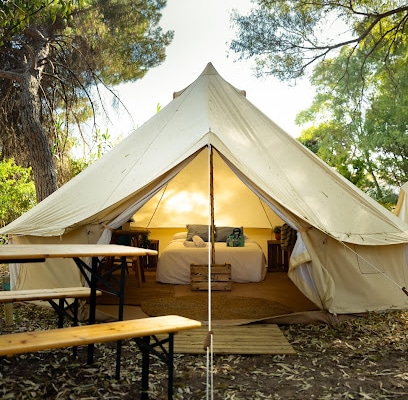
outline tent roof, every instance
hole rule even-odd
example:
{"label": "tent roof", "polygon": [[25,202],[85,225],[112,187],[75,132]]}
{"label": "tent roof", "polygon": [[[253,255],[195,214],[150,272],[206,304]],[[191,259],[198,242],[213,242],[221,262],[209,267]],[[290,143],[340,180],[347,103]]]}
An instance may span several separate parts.
{"label": "tent roof", "polygon": [[7,226],[1,229],[0,233],[42,236],[57,236],[82,225],[107,222],[137,201],[142,205],[164,186],[182,167],[190,162],[200,150],[211,144],[225,161],[253,191],[267,203],[276,206],[301,228],[312,226],[342,241],[369,245],[401,243],[408,242],[408,227],[394,215],[381,206],[329,167],[296,140],[291,137],[246,99],[243,93],[225,81],[209,63],[199,77],[176,96],[169,104],[100,159],[28,212]]}
{"label": "tent roof", "polygon": [[[185,229],[187,223],[202,224],[208,224],[210,215],[209,188],[210,184],[209,151],[202,151],[161,190],[154,196],[133,215],[134,225],[139,227],[152,228],[171,227]],[[265,204],[257,195],[251,192],[248,188],[226,164],[215,151],[213,157],[213,194],[214,202],[213,207],[214,225],[219,226],[244,226],[248,228],[266,228],[271,229],[275,225],[282,224],[281,220],[272,209]]]}

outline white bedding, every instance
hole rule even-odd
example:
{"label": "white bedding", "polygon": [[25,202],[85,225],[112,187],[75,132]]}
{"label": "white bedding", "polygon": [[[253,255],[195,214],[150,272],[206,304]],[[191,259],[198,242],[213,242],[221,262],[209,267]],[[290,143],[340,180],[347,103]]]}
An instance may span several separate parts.
{"label": "white bedding", "polygon": [[[209,244],[205,247],[186,247],[184,244],[185,239],[173,239],[159,255],[156,273],[156,280],[163,283],[182,284],[190,284],[190,264],[207,265],[209,258],[208,254],[209,248]],[[267,269],[265,256],[259,244],[247,238],[244,247],[227,247],[225,242],[215,242],[215,264],[223,264],[227,263],[231,264],[231,278],[233,282],[245,283],[262,281],[265,277]]]}

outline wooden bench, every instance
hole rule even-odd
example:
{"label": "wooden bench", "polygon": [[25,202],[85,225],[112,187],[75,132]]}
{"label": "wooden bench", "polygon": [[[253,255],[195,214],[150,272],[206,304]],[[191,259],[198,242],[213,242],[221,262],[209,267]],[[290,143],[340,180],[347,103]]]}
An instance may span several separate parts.
{"label": "wooden bench", "polygon": [[[0,335],[0,356],[8,356],[44,350],[123,340],[128,339],[134,339],[142,353],[142,386],[141,399],[148,399],[149,373],[149,354],[153,353],[166,363],[168,368],[168,399],[172,399],[173,389],[173,375],[174,371],[173,360],[174,333],[183,330],[193,329],[201,327],[201,322],[175,315],[152,317],[139,319],[71,327],[41,331],[37,331]],[[118,353],[116,369],[117,380],[119,379],[120,355]],[[168,334],[167,338],[158,341],[155,335]],[[168,349],[162,346],[168,342]],[[161,351],[155,350],[159,346]],[[153,337],[153,343],[150,342]]]}
{"label": "wooden bench", "polygon": [[[58,323],[58,327],[62,329],[64,316],[67,317],[73,321],[74,325],[77,325],[78,319],[78,299],[83,298],[89,298],[91,293],[91,289],[86,287],[69,287],[65,288],[36,289],[0,291],[0,303],[6,303],[45,300],[49,302],[58,315],[59,316]],[[72,310],[72,317],[65,308],[66,305],[70,309],[70,305],[67,301],[68,297],[74,299]],[[100,291],[95,291],[97,296],[103,293]],[[59,299],[58,305],[54,300]]]}

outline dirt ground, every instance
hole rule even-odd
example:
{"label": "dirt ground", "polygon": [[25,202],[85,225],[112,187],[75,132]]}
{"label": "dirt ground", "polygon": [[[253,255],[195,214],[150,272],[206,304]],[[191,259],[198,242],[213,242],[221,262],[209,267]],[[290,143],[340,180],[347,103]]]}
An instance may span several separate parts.
{"label": "dirt ground", "polygon": [[[363,318],[353,319],[336,326],[323,325],[301,325],[279,326],[298,354],[290,356],[248,356],[242,355],[214,356],[212,374],[207,372],[207,355],[175,355],[174,399],[350,399],[408,399],[408,375],[407,342],[408,312],[394,312],[383,314],[370,314]],[[116,346],[112,344],[96,346],[95,364],[86,366],[86,348],[79,348],[77,359],[72,356],[72,348],[17,356],[0,359],[0,398],[5,399],[140,399],[141,356],[134,341],[125,341],[123,348],[121,380],[114,380]],[[0,328],[2,333],[48,328],[56,323],[55,313],[50,310],[29,305],[14,305],[14,324],[7,328],[0,313]],[[167,386],[166,365],[154,358],[151,362],[150,389],[150,399],[167,399]]]}

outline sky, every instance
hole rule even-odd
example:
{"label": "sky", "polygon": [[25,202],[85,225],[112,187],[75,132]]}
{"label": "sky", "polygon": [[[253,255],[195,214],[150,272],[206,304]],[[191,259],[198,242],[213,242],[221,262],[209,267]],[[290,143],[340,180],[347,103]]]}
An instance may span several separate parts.
{"label": "sky", "polygon": [[121,137],[128,135],[133,129],[139,127],[156,113],[157,105],[164,107],[172,100],[173,93],[185,88],[196,79],[210,62],[223,78],[238,89],[245,90],[248,100],[293,137],[300,136],[300,128],[296,126],[294,121],[297,113],[310,105],[313,97],[313,90],[306,80],[291,87],[286,83],[281,83],[273,77],[255,78],[253,71],[254,61],[245,62],[237,61],[238,56],[230,51],[227,43],[235,36],[230,24],[230,11],[235,9],[242,13],[247,13],[251,6],[250,0],[168,0],[167,5],[162,12],[161,25],[164,31],[173,29],[174,35],[173,43],[166,50],[166,60],[159,66],[149,70],[143,79],[116,87],[117,93],[130,115],[122,109],[110,116],[111,122],[106,124],[110,134]]}

